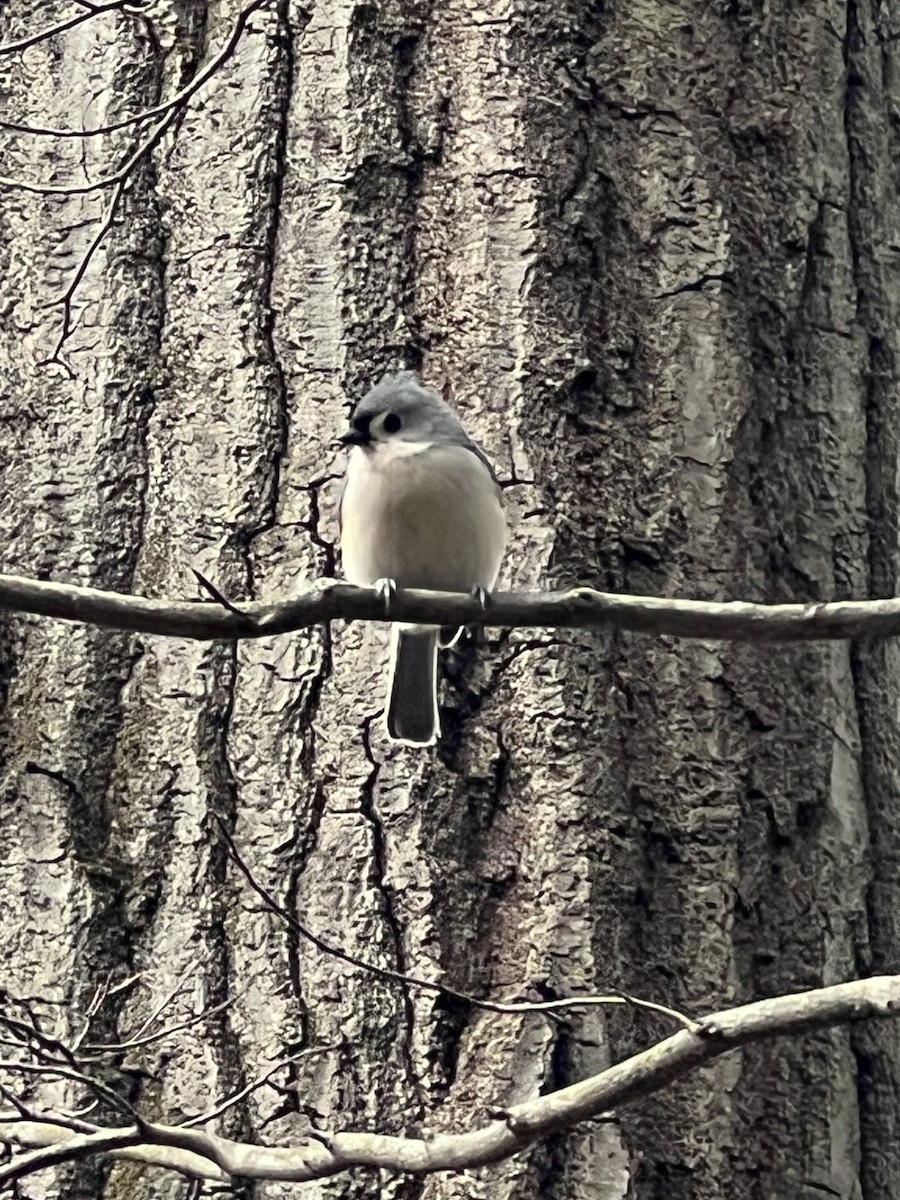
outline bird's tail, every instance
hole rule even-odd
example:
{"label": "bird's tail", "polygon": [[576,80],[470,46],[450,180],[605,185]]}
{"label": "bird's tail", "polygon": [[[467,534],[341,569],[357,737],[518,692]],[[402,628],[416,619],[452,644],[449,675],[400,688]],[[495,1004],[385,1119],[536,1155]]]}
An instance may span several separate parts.
{"label": "bird's tail", "polygon": [[388,734],[392,740],[419,746],[431,745],[437,740],[440,730],[437,700],[437,651],[439,631],[438,627],[399,627],[395,624],[392,628],[392,658],[386,719]]}

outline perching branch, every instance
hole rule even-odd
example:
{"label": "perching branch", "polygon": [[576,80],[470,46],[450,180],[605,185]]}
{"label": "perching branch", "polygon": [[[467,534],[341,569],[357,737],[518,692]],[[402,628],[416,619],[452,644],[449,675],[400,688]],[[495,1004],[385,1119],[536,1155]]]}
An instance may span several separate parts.
{"label": "perching branch", "polygon": [[771,605],[734,601],[699,601],[622,595],[581,587],[563,593],[519,592],[494,594],[486,608],[470,595],[400,589],[386,606],[382,593],[337,581],[323,580],[294,599],[277,602],[258,601],[228,605],[186,600],[162,600],[0,574],[0,610],[17,611],[127,631],[200,640],[258,638],[295,631],[332,620],[390,620],[443,625],[475,625],[511,627],[592,628],[711,640],[762,642],[799,642],[900,636],[900,599]]}
{"label": "perching branch", "polygon": [[419,1174],[470,1169],[507,1158],[541,1138],[660,1091],[673,1080],[731,1050],[765,1038],[801,1034],[839,1024],[900,1015],[900,976],[883,976],[756,1002],[714,1014],[702,1021],[696,1033],[684,1029],[656,1045],[592,1077],[538,1098],[500,1110],[484,1126],[463,1133],[411,1138],[356,1132],[314,1133],[298,1146],[268,1147],[233,1141],[205,1131],[157,1124],[72,1133],[63,1141],[58,1127],[0,1117],[0,1139],[10,1144],[42,1147],[16,1155],[0,1169],[0,1187],[41,1168],[101,1153],[121,1154],[206,1178],[236,1177],[301,1182],[331,1176],[356,1166]]}

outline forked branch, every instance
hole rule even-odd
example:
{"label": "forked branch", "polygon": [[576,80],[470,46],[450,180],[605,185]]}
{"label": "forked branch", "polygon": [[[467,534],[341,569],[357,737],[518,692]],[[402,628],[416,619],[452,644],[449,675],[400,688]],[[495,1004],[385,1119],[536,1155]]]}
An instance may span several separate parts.
{"label": "forked branch", "polygon": [[509,1157],[542,1137],[617,1109],[627,1103],[658,1092],[675,1079],[729,1051],[761,1039],[802,1034],[825,1027],[867,1019],[895,1017],[900,1013],[900,976],[884,976],[766,1000],[716,1013],[703,1020],[696,1031],[683,1030],[633,1057],[583,1081],[509,1108],[498,1108],[490,1121],[464,1133],[406,1138],[359,1132],[314,1133],[299,1145],[266,1147],[226,1139],[210,1132],[160,1124],[71,1132],[61,1141],[59,1125],[43,1127],[41,1122],[16,1120],[17,1114],[2,1114],[0,1137],[12,1146],[37,1146],[17,1154],[0,1168],[0,1188],[42,1168],[101,1153],[122,1154],[206,1179],[243,1178],[303,1182],[330,1176],[358,1166],[415,1174],[466,1170]]}

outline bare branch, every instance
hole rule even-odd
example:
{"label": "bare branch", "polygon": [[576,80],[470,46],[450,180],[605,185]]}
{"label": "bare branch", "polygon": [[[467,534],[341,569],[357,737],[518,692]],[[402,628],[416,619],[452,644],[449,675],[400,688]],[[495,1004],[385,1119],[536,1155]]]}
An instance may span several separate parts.
{"label": "bare branch", "polygon": [[89,1053],[117,1053],[147,1046],[164,1040],[230,1008],[236,1002],[233,996],[213,1006],[210,1006],[182,1021],[142,1036],[136,1036],[118,1043],[85,1043],[84,1050]]}
{"label": "bare branch", "polygon": [[[146,1153],[155,1148],[157,1164],[184,1171],[184,1153],[199,1156],[191,1161],[207,1173],[213,1163],[228,1177],[304,1182],[329,1176],[356,1166],[419,1174],[467,1170],[509,1157],[540,1138],[585,1120],[596,1118],[666,1087],[671,1081],[733,1049],[761,1039],[800,1034],[838,1024],[900,1015],[900,976],[883,976],[765,1000],[720,1012],[705,1019],[696,1032],[685,1030],[601,1073],[547,1095],[503,1109],[485,1126],[463,1133],[409,1138],[354,1132],[311,1134],[305,1146],[267,1147],[233,1141],[205,1131],[156,1124],[89,1134],[75,1134],[58,1145],[58,1129],[29,1128],[31,1143],[43,1136],[50,1149],[19,1155],[0,1167],[0,1186],[42,1167],[100,1152]],[[12,1143],[26,1140],[17,1133],[17,1122],[0,1123],[0,1137]]]}
{"label": "bare branch", "polygon": [[439,983],[371,963],[328,942],[308,928],[292,913],[279,904],[275,899],[258,881],[242,857],[222,820],[216,815],[216,820],[230,856],[250,886],[262,900],[266,908],[328,956],[336,958],[375,977],[433,993],[477,1009],[504,1015],[553,1014],[561,1010],[602,1006],[635,1005],[651,1009],[676,1020],[686,1028],[695,1030],[699,1027],[692,1019],[666,1006],[634,998],[618,990],[608,995],[573,996],[546,1001],[500,1001],[476,998]]}
{"label": "bare branch", "polygon": [[699,601],[613,594],[582,587],[563,593],[529,592],[495,593],[486,609],[471,595],[408,589],[393,593],[387,612],[382,593],[333,580],[322,580],[300,596],[281,602],[256,601],[243,603],[239,611],[214,604],[183,600],[162,600],[0,574],[0,610],[18,611],[122,630],[199,640],[258,638],[294,631],[336,619],[502,627],[594,628],[710,640],[779,643],[900,637],[900,599],[769,605],[736,601]]}
{"label": "bare branch", "polygon": [[64,345],[73,332],[72,308],[75,294],[86,272],[94,254],[112,227],[126,187],[126,180],[121,180],[116,186],[102,219],[69,284],[60,300],[56,302],[63,306],[63,324],[55,348],[49,357],[37,365],[44,366],[56,362],[64,366],[71,377],[75,376],[71,369],[59,356]]}
{"label": "bare branch", "polygon": [[125,186],[137,167],[156,147],[192,97],[221,67],[234,51],[252,14],[271,0],[252,0],[241,11],[222,50],[171,100],[127,121],[122,125],[139,124],[159,113],[165,114],[113,174],[93,182],[82,184],[48,184],[0,176],[0,186],[45,195],[79,195],[116,186]]}
{"label": "bare branch", "polygon": [[280,1070],[306,1057],[315,1056],[338,1050],[339,1046],[309,1047],[280,1060],[238,1091],[206,1112],[182,1122],[179,1128],[190,1128],[213,1121],[222,1115],[232,1107],[263,1086]]}
{"label": "bare branch", "polygon": [[[45,1156],[48,1148],[60,1148],[64,1162],[98,1153],[113,1153],[115,1158],[166,1168],[192,1178],[205,1179],[221,1183],[228,1183],[228,1175],[208,1160],[190,1152],[179,1151],[169,1147],[133,1144],[128,1149],[128,1140],[124,1135],[130,1131],[108,1130],[92,1127],[76,1131],[83,1138],[91,1138],[91,1142],[78,1144],[78,1150],[73,1154],[73,1129],[67,1129],[49,1121],[19,1122],[13,1123],[0,1116],[0,1143],[39,1148],[41,1155]],[[50,1162],[44,1157],[30,1160],[28,1155],[20,1154],[2,1168],[16,1167],[16,1173],[7,1180],[0,1179],[0,1186],[48,1166],[56,1165],[60,1160],[58,1152]]]}
{"label": "bare branch", "polygon": [[[231,33],[220,51],[203,66],[184,87],[169,99],[131,116],[88,129],[54,128],[28,125],[0,119],[0,127],[15,132],[35,136],[48,136],[60,138],[78,139],[104,135],[147,122],[174,109],[183,110],[193,97],[221,68],[234,52],[250,17],[270,0],[252,0],[239,14]],[[85,13],[76,18],[72,23],[83,21],[93,14]],[[103,9],[121,7],[122,0],[117,0]]]}
{"label": "bare branch", "polygon": [[41,42],[48,40],[81,24],[95,16],[106,12],[127,10],[126,0],[109,0],[109,2],[96,4],[72,17],[60,21],[15,41],[0,45],[0,56],[24,50]]}

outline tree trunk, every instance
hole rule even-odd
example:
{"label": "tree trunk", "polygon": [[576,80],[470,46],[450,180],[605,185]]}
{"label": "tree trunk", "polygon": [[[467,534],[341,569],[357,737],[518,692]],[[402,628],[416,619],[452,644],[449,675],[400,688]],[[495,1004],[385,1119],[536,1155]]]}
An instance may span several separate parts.
{"label": "tree trunk", "polygon": [[[896,11],[870,0],[496,4],[273,2],[253,15],[236,51],[132,176],[119,212],[74,293],[71,334],[49,366],[65,317],[58,303],[96,233],[112,191],[56,197],[2,189],[1,534],[4,571],[162,597],[198,596],[194,567],[232,600],[285,596],[337,568],[335,502],[342,461],[333,441],[353,403],[386,367],[413,366],[454,404],[499,468],[513,531],[502,587],[593,585],[649,595],[789,601],[894,595],[898,590],[896,342],[900,325]],[[214,1127],[234,1138],[291,1145],[313,1126],[404,1134],[472,1128],[496,1108],[582,1078],[675,1030],[660,1015],[630,1008],[577,1012],[560,1021],[492,1015],[369,975],[320,952],[263,909],[224,849],[221,820],[258,881],[317,934],[351,954],[479,996],[547,998],[615,988],[692,1013],[895,968],[900,947],[898,657],[895,643],[779,648],[526,629],[468,639],[450,655],[442,697],[443,742],[432,752],[390,747],[381,730],[386,632],[356,625],[211,647],[15,616],[2,621],[0,892],[7,949],[0,984],[59,1032],[79,1033],[99,987],[132,981],[103,1000],[90,1025],[92,1042],[123,1041],[165,1004],[166,1024],[230,999],[208,1019],[125,1058],[132,1100],[148,1118],[173,1121],[203,1112],[300,1048],[322,1048],[228,1111]],[[608,1200],[872,1200],[900,1193],[900,1030],[886,1023],[750,1047],[610,1121],[580,1126],[510,1161],[456,1176],[386,1178],[364,1171],[302,1186],[304,1197]],[[0,58],[6,118],[46,127],[107,125],[169,98],[228,41],[238,6],[159,0],[147,15],[99,14],[50,40]],[[85,140],[5,134],[4,175],[76,185],[113,173],[134,146],[134,127]],[[90,1160],[21,1183],[26,1197],[178,1197],[188,1185],[159,1171]],[[0,16],[2,40],[15,41],[78,7],[9,0]],[[242,1183],[237,1194],[270,1200],[300,1194],[297,1185]]]}

